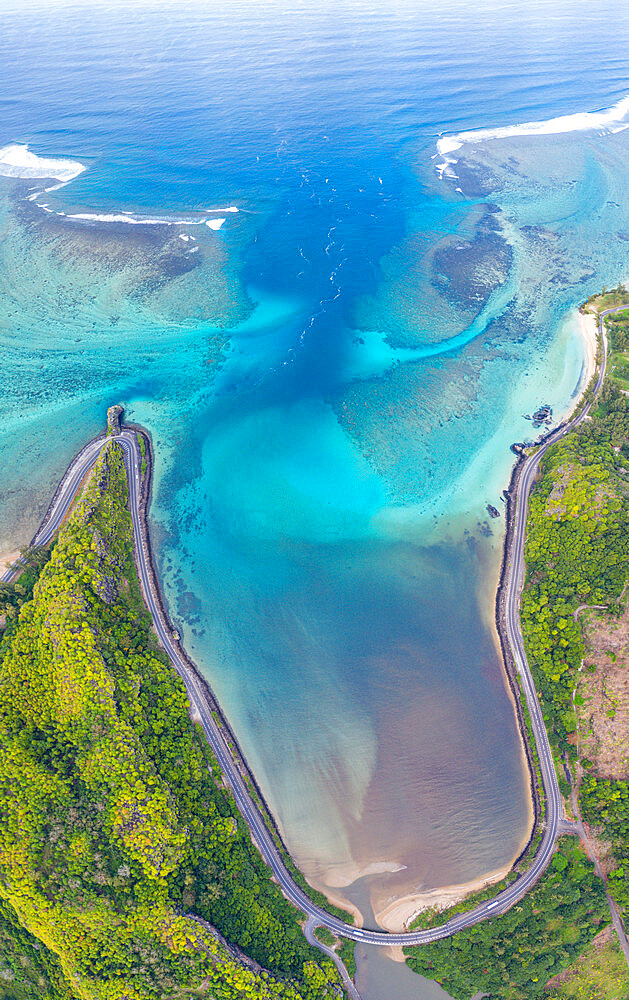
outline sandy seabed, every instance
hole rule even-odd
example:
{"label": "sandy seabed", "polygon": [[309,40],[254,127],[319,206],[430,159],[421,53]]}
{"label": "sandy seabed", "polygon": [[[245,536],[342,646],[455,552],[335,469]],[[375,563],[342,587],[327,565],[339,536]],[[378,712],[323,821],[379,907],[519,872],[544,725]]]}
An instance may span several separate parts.
{"label": "sandy seabed", "polygon": [[[378,907],[374,904],[374,915],[379,926],[390,932],[397,932],[408,929],[409,924],[423,911],[434,908],[440,911],[457,904],[473,893],[478,892],[504,878],[512,867],[508,866],[483,875],[475,880],[463,884],[439,887],[424,892],[409,894]],[[581,392],[575,402],[575,407],[596,372],[596,359],[598,348],[597,319],[594,315],[577,312],[577,328],[584,346],[584,368],[581,383]],[[493,609],[496,589],[498,584],[499,564],[496,562],[495,573],[488,574],[485,591],[482,596],[481,606],[487,614],[488,624],[491,620],[492,629],[498,647],[499,643],[493,620]],[[390,955],[393,959],[404,960],[400,950],[400,955],[394,954],[395,948]]]}

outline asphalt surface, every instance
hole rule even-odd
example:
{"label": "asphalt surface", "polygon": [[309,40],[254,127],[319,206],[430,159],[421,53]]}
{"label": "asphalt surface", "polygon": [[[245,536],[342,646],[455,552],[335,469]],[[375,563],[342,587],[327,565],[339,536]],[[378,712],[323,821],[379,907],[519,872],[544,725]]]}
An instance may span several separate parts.
{"label": "asphalt surface", "polygon": [[[480,921],[503,913],[521,899],[542,874],[551,859],[557,834],[565,823],[554,764],[538,698],[525,655],[519,619],[519,604],[525,569],[523,556],[528,498],[542,457],[549,446],[582,422],[590,408],[590,403],[575,419],[551,434],[533,456],[524,461],[518,483],[511,549],[504,586],[507,636],[513,652],[529,711],[539,757],[546,808],[542,839],[531,867],[500,894],[436,928],[398,933],[357,928],[328,913],[311,901],[304,890],[293,880],[257,806],[252,799],[223,734],[214,718],[206,690],[180,650],[179,645],[163,612],[152,569],[151,556],[145,541],[140,489],[141,455],[136,433],[126,427],[114,439],[123,449],[128,481],[137,566],[144,593],[159,639],[185,684],[190,699],[238,806],[261,853],[287,898],[307,915],[309,927],[323,926],[338,935],[372,945],[421,945],[447,937]],[[41,528],[33,539],[33,546],[48,542],[63,519],[81,482],[107,440],[104,436],[88,443],[69,467]],[[607,355],[603,317],[624,308],[620,306],[601,315],[599,325],[605,352],[594,394],[599,392],[605,374]],[[13,574],[9,570],[1,579],[10,579]]]}
{"label": "asphalt surface", "polygon": [[[105,434],[87,443],[84,447],[75,457],[61,481],[43,522],[31,541],[30,546],[35,547],[45,545],[50,541],[62,522],[71,504],[82,481],[94,464],[106,440]],[[13,570],[9,568],[0,578],[4,582],[10,582],[19,570]]]}
{"label": "asphalt surface", "polygon": [[315,936],[314,932],[319,925],[316,919],[309,915],[304,925],[303,931],[308,943],[320,950],[330,958],[336,966],[342,979],[346,990],[351,1000],[362,1000],[361,996],[356,987],[339,955],[331,948],[319,941]]}

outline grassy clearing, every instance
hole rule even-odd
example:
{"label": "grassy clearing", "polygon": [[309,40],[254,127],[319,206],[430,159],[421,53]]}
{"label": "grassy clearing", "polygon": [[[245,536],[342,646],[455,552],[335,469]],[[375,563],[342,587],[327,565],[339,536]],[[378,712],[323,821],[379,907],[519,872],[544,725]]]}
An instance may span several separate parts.
{"label": "grassy clearing", "polygon": [[552,980],[549,984],[548,1000],[626,1000],[629,996],[629,971],[616,936],[608,929],[585,950],[577,962],[558,978],[559,982]]}

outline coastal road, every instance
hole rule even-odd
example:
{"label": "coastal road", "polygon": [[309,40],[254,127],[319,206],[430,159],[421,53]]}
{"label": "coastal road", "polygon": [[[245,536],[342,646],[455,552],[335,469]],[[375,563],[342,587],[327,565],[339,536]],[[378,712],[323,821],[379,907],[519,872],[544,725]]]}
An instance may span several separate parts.
{"label": "coastal road", "polygon": [[[123,448],[127,473],[137,566],[147,605],[151,613],[159,639],[185,684],[190,699],[238,806],[250,829],[254,840],[286,896],[317,925],[326,927],[334,933],[366,944],[389,945],[420,945],[446,937],[481,920],[505,911],[522,897],[545,868],[552,855],[558,822],[561,817],[561,803],[555,777],[554,786],[558,794],[550,813],[551,822],[547,828],[540,848],[529,870],[500,894],[467,913],[460,914],[438,928],[408,932],[394,933],[357,928],[328,913],[313,902],[292,877],[258,807],[253,801],[219,724],[214,717],[205,687],[181,650],[164,613],[144,533],[143,514],[140,498],[140,479],[141,455],[136,433],[124,428],[115,439]],[[541,713],[538,709],[543,735],[546,739]],[[552,769],[552,760],[548,747],[548,757]],[[530,689],[535,693],[531,680]]]}
{"label": "coastal road", "polygon": [[318,948],[332,960],[336,966],[343,981],[346,990],[351,1000],[361,1000],[361,997],[357,989],[344,964],[337,953],[331,948],[319,941],[316,937],[314,933],[318,925],[317,921],[313,916],[308,916],[303,928],[303,932],[309,944]]}
{"label": "coastal road", "polygon": [[[258,807],[253,800],[223,732],[213,714],[207,689],[186,657],[164,612],[148,544],[141,490],[142,456],[136,432],[125,426],[114,439],[123,450],[129,486],[129,502],[132,519],[137,567],[146,601],[161,643],[184,682],[191,702],[241,812],[262,855],[287,898],[306,915],[309,928],[322,925],[335,934],[366,944],[383,945],[421,945],[444,938],[484,920],[503,913],[521,899],[542,874],[551,859],[562,819],[562,806],[554,764],[538,698],[526,658],[519,620],[519,605],[524,576],[524,548],[528,499],[542,457],[548,447],[583,421],[590,407],[590,402],[573,420],[552,432],[534,454],[524,460],[515,489],[515,515],[504,582],[507,635],[522,684],[539,757],[546,808],[542,839],[531,866],[511,885],[491,899],[435,928],[396,933],[358,928],[331,915],[314,903],[293,879]],[[109,438],[103,436],[88,443],[69,467],[41,528],[32,544],[45,544],[62,521],[82,480]],[[603,317],[624,307],[606,311],[599,319],[603,355],[593,397],[600,391],[605,374],[607,354]]]}
{"label": "coastal road", "polygon": [[[102,434],[85,445],[72,461],[60,483],[46,514],[38,530],[31,541],[30,546],[35,547],[46,545],[54,536],[73,501],[81,483],[95,462],[106,440],[106,435]],[[17,569],[8,568],[0,578],[1,582],[9,582],[19,573],[19,565]],[[18,558],[17,565],[22,561]]]}

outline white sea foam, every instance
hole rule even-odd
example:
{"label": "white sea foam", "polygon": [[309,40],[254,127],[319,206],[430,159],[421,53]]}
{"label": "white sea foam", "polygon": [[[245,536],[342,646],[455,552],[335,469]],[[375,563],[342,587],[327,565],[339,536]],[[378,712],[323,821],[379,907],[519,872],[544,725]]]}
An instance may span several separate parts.
{"label": "white sea foam", "polygon": [[[226,220],[222,218],[218,219],[208,219],[204,216],[188,217],[177,218],[168,216],[160,217],[146,217],[129,213],[125,211],[106,213],[92,213],[86,212],[67,214],[66,218],[82,222],[115,223],[122,223],[130,225],[153,226],[185,226],[206,225],[213,229],[218,230]],[[181,238],[187,241],[194,237],[180,234]]]}
{"label": "white sea foam", "polygon": [[458,162],[456,158],[445,156],[444,161],[437,165],[436,169],[439,177],[441,179],[445,177],[452,179],[458,179],[458,175],[453,171],[452,167]]}
{"label": "white sea foam", "polygon": [[[47,203],[37,203],[37,207],[49,213],[64,217],[75,222],[84,223],[93,222],[103,224],[122,224],[140,226],[165,226],[172,227],[205,225],[214,230],[219,230],[225,222],[226,218],[209,219],[205,216],[184,217],[178,218],[171,216],[158,217],[137,215],[125,210],[107,213],[80,212],[71,214],[60,211],[53,212]],[[186,242],[196,239],[188,234],[180,234],[181,239]]]}
{"label": "white sea foam", "polygon": [[29,151],[27,144],[11,144],[0,148],[0,175],[18,178],[54,178],[63,183],[67,183],[76,177],[86,169],[80,162],[67,159],[56,159],[40,157]]}
{"label": "white sea foam", "polygon": [[[18,178],[51,178],[59,182],[40,192],[31,193],[27,199],[35,202],[42,193],[53,192],[71,181],[86,169],[82,163],[68,159],[56,159],[40,157],[29,151],[27,144],[13,143],[0,148],[0,175]],[[219,230],[226,220],[224,216],[228,213],[239,213],[239,207],[229,206],[224,208],[209,208],[194,216],[177,218],[173,216],[159,217],[144,217],[128,210],[106,213],[80,212],[71,214],[60,212],[54,214],[79,222],[117,223],[150,226],[158,225],[179,226],[205,225],[214,230]],[[52,215],[54,210],[46,203],[37,203],[38,207]],[[206,213],[222,216],[219,218],[208,218]],[[189,240],[193,237],[182,237]]]}
{"label": "white sea foam", "polygon": [[520,135],[550,135],[581,131],[592,130],[607,133],[615,133],[629,128],[629,94],[612,107],[601,111],[589,112],[579,112],[550,119],[545,121],[529,122],[517,125],[466,131],[457,134],[440,137],[437,142],[437,150],[447,161],[446,165],[455,162],[447,159],[449,154],[459,149],[467,142],[477,143],[498,138],[510,138]]}
{"label": "white sea foam", "polygon": [[205,220],[197,220],[185,219],[179,220],[157,217],[146,217],[136,216],[122,212],[115,212],[113,213],[74,213],[67,216],[67,218],[80,221],[91,221],[105,223],[122,223],[132,225],[187,225],[200,224]]}

